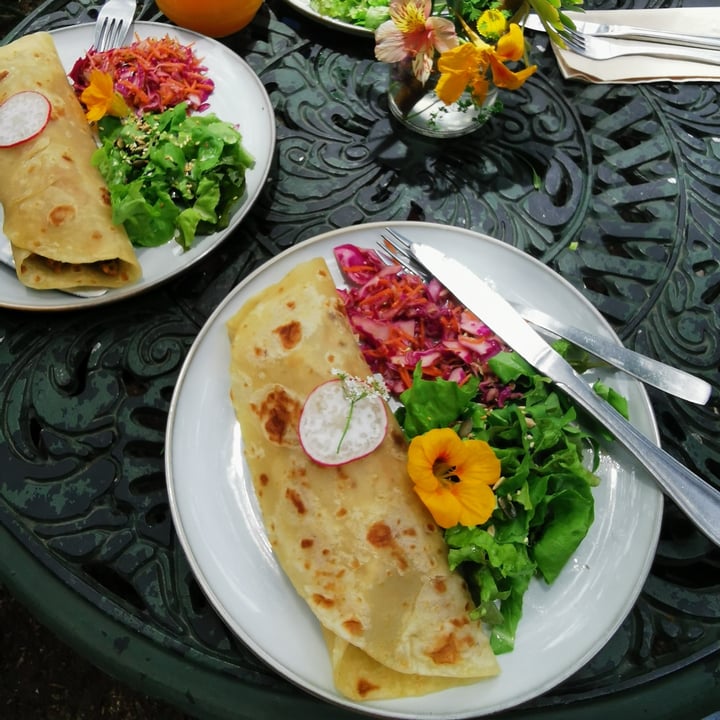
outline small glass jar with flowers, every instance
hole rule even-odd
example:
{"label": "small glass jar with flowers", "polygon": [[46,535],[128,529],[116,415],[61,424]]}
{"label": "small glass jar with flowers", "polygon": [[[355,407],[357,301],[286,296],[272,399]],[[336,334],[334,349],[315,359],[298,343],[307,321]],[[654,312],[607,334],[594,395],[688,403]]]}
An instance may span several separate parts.
{"label": "small glass jar with flowers", "polygon": [[406,126],[424,135],[434,137],[456,137],[476,130],[503,107],[498,91],[519,89],[538,68],[529,63],[523,29],[523,22],[531,10],[535,10],[553,36],[567,21],[562,10],[582,5],[582,0],[391,0],[389,7],[390,19],[375,29],[375,54],[377,59],[390,64],[388,102],[392,114]]}

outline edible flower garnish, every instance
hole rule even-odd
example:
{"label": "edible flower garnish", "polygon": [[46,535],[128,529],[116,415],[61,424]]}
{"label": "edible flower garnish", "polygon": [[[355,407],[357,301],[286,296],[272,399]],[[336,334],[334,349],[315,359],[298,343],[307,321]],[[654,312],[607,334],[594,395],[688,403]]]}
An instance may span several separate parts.
{"label": "edible flower garnish", "polygon": [[333,369],[332,374],[339,378],[341,382],[344,396],[349,403],[349,408],[345,424],[338,442],[336,452],[340,453],[340,449],[350,427],[355,406],[360,400],[369,397],[377,397],[389,402],[390,396],[388,390],[381,376],[377,375],[372,375],[364,379],[351,375],[339,369]]}
{"label": "edible flower garnish", "polygon": [[414,484],[414,489],[439,526],[447,529],[459,525],[470,527],[484,523],[489,519],[496,506],[496,500],[492,487],[500,478],[501,464],[489,444],[481,440],[463,440],[452,428],[436,428],[413,438],[408,449],[408,472]]}
{"label": "edible flower garnish", "polygon": [[123,117],[129,114],[130,110],[122,95],[115,91],[113,78],[110,74],[93,68],[90,74],[90,83],[81,94],[80,99],[87,109],[86,116],[88,122],[96,122],[107,115],[118,117]]}

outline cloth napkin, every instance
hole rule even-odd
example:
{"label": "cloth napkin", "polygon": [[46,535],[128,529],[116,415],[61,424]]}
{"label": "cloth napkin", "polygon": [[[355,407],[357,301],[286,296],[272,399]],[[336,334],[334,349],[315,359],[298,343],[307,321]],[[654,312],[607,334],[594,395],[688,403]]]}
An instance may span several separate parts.
{"label": "cloth napkin", "polygon": [[[681,82],[696,81],[720,81],[720,65],[656,57],[653,53],[658,47],[656,43],[643,42],[647,47],[647,55],[635,55],[604,60],[593,60],[552,45],[562,74],[569,79],[579,79],[592,83],[641,83],[665,81]],[[567,12],[568,16],[577,21],[605,22],[673,32],[691,33],[706,36],[720,36],[720,7],[688,8],[641,9],[629,10],[594,11],[579,13]],[[612,40],[621,46],[622,40]]]}

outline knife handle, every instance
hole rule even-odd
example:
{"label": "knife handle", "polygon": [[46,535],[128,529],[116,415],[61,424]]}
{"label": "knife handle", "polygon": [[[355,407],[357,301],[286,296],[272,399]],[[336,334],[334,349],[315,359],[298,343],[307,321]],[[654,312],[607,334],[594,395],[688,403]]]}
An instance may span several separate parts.
{"label": "knife handle", "polygon": [[606,426],[612,433],[654,477],[667,496],[675,502],[704,535],[717,545],[720,545],[720,492],[647,438],[609,404],[595,393],[568,365],[569,372],[562,372],[562,379],[556,377],[555,382],[582,407]]}
{"label": "knife handle", "polygon": [[715,50],[720,50],[720,38],[698,35],[686,34],[626,26],[614,26],[608,25],[590,34],[600,37],[611,37],[621,39],[656,42],[694,48],[701,48]]}

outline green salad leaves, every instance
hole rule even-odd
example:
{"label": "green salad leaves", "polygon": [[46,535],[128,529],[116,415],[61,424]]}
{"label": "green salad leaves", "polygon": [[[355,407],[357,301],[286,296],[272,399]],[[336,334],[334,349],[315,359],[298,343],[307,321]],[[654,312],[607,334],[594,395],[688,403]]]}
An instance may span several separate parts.
{"label": "green salad leaves", "polygon": [[[598,444],[581,425],[570,400],[514,352],[501,352],[488,362],[491,371],[504,383],[513,382],[520,397],[492,410],[475,400],[479,383],[474,377],[463,385],[441,379],[424,380],[420,371],[415,372],[412,386],[401,395],[397,416],[409,439],[437,427],[453,427],[462,436],[486,440],[501,462],[501,481],[496,487],[497,506],[488,522],[476,527],[456,526],[445,531],[450,567],[464,575],[476,606],[471,616],[486,623],[491,629],[491,647],[496,654],[512,651],[522,610],[523,597],[533,576],[552,584],[584,538],[594,519],[593,488],[599,481],[595,474],[599,461]],[[598,390],[622,412],[624,400],[603,386]],[[586,450],[592,457],[591,470],[583,463]]]}
{"label": "green salad leaves", "polygon": [[363,27],[372,31],[389,18],[389,0],[310,0],[311,8],[322,15]]}
{"label": "green salad leaves", "polygon": [[245,188],[245,171],[253,166],[254,160],[243,147],[241,135],[234,126],[212,114],[187,114],[187,103],[182,103],[159,114],[132,115],[125,118],[105,117],[98,124],[101,145],[94,154],[93,162],[99,169],[109,188],[115,223],[124,225],[132,243],[137,246],[158,246],[173,238],[186,250],[190,248],[197,234],[206,234],[228,226],[233,204],[240,198]]}

